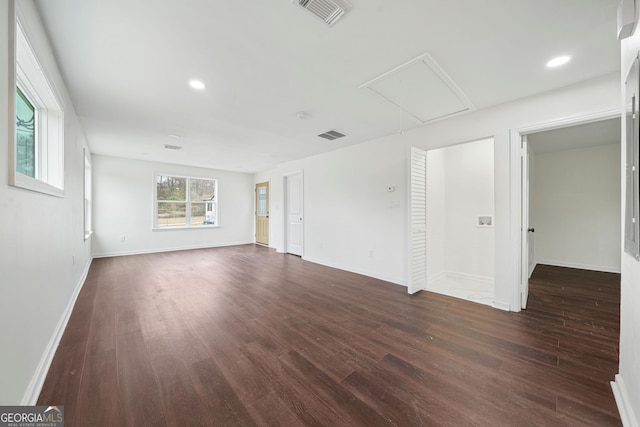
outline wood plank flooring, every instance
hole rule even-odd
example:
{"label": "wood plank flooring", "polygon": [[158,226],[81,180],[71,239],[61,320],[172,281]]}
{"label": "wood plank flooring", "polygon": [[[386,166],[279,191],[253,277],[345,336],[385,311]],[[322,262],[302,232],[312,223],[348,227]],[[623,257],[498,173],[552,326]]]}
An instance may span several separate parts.
{"label": "wood plank flooring", "polygon": [[404,287],[315,264],[258,246],[243,246],[99,259],[94,260],[44,384],[37,404],[65,406],[66,426],[540,426],[621,426],[609,383],[618,371],[619,314],[619,275],[538,265],[531,282],[528,310],[516,314],[428,292],[408,296]]}

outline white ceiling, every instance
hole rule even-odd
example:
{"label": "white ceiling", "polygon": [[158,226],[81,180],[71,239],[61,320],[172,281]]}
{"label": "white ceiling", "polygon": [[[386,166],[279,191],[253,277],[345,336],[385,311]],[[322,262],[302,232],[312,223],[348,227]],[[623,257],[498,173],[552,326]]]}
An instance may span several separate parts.
{"label": "white ceiling", "polygon": [[[619,71],[619,45],[615,37],[617,0],[467,0],[446,2],[433,0],[350,0],[353,9],[331,28],[290,0],[223,1],[217,0],[36,0],[93,153],[255,173],[281,163],[416,127],[421,123],[361,85],[427,52],[474,107],[481,109]],[[560,54],[571,54],[572,61],[560,69],[546,69],[546,61]],[[315,136],[332,128],[348,135],[331,142]],[[205,91],[197,92],[186,84],[195,77],[208,85]],[[164,150],[164,144],[184,146],[181,151]],[[310,116],[302,121],[296,114],[302,110]],[[180,134],[181,139],[168,138],[168,134]],[[427,100],[438,106],[438,97]]]}
{"label": "white ceiling", "polygon": [[532,150],[536,153],[559,151],[612,144],[619,144],[621,141],[621,118],[616,118],[579,125],[530,134],[527,138]]}

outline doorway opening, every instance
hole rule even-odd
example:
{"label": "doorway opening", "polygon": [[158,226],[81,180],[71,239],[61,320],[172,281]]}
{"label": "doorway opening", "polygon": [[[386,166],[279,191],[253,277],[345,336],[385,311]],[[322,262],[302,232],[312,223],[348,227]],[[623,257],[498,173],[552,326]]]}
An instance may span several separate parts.
{"label": "doorway opening", "polygon": [[426,290],[487,305],[493,306],[495,297],[495,244],[494,213],[495,209],[494,184],[494,142],[493,137],[427,151],[412,148],[411,175],[411,258],[409,291]]}
{"label": "doorway opening", "polygon": [[512,132],[511,176],[512,188],[511,204],[512,216],[512,254],[518,254],[512,261],[513,284],[510,308],[515,312],[527,306],[529,280],[537,264],[609,272],[620,272],[620,130],[620,118],[618,110],[596,115],[548,123]]}
{"label": "doorway opening", "polygon": [[488,305],[493,305],[495,280],[494,185],[494,138],[481,140],[427,151],[427,269],[428,273],[426,290]]}

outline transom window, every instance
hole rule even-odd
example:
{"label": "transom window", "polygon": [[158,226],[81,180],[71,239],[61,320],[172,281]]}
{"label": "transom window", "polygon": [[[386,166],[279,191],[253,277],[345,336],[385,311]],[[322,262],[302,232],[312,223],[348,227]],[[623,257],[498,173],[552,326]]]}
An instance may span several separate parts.
{"label": "transom window", "polygon": [[154,210],[154,228],[173,228],[207,226],[218,226],[217,209],[217,180],[213,179],[177,176],[157,173],[155,185]]}

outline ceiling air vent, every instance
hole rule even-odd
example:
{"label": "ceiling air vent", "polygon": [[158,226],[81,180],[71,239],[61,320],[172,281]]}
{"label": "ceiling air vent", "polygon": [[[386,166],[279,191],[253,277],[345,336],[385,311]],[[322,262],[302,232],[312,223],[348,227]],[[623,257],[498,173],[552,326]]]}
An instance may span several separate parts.
{"label": "ceiling air vent", "polygon": [[164,148],[166,149],[173,150],[181,150],[182,148],[181,146],[166,144],[164,144]]}
{"label": "ceiling air vent", "polygon": [[333,140],[344,137],[346,135],[334,130],[331,130],[324,133],[318,135],[319,137],[324,138],[328,140]]}
{"label": "ceiling air vent", "polygon": [[339,0],[294,0],[302,7],[306,9],[321,19],[330,26],[333,26],[345,13],[351,9],[351,6],[346,2]]}

